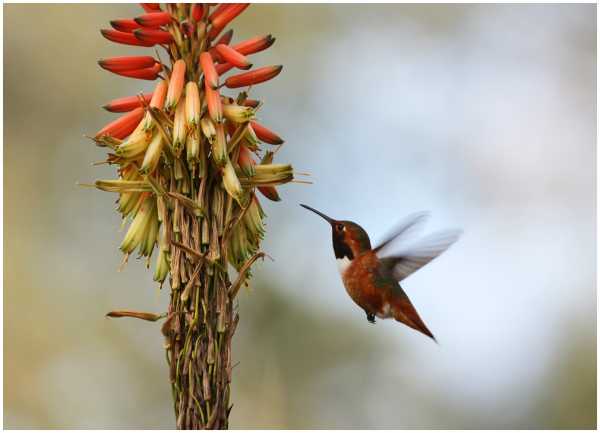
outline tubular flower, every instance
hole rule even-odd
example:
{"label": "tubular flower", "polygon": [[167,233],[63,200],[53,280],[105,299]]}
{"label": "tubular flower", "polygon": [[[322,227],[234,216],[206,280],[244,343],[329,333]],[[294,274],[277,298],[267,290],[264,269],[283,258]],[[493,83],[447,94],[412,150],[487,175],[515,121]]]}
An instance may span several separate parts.
{"label": "tubular flower", "polygon": [[264,67],[251,71],[228,77],[224,85],[229,88],[239,88],[261,83],[269,80],[278,75],[284,67],[280,65],[278,66],[272,66]]}
{"label": "tubular flower", "polygon": [[142,26],[132,19],[119,19],[110,21],[111,26],[116,30],[122,32],[127,32],[131,33],[132,31],[141,27]]}
{"label": "tubular flower", "polygon": [[144,27],[158,27],[169,24],[172,18],[169,12],[152,12],[140,16],[134,19],[135,22]]}
{"label": "tubular flower", "polygon": [[[120,247],[126,258],[135,252],[150,266],[150,257],[155,254],[154,280],[171,288],[169,309],[164,315],[119,310],[109,317],[132,317],[156,320],[166,318],[163,327],[178,429],[226,428],[230,408],[231,342],[237,318],[233,303],[239,289],[249,278],[251,265],[264,254],[259,251],[264,233],[264,213],[257,195],[258,191],[270,200],[281,200],[275,187],[294,180],[292,165],[273,163],[273,153],[265,151],[263,143],[282,145],[283,139],[254,120],[263,105],[259,99],[248,99],[248,89],[272,79],[281,72],[283,66],[265,66],[253,68],[250,56],[270,47],[276,41],[270,34],[235,43],[230,25],[250,5],[238,3],[217,4],[141,3],[143,10],[133,19],[117,19],[110,22],[112,28],[100,30],[103,37],[118,44],[153,48],[143,55],[108,57],[98,61],[100,67],[116,75],[143,80],[158,80],[152,92],[117,98],[103,106],[107,111],[122,114],[95,133],[94,142],[110,150],[106,162],[118,167],[115,179],[95,181],[96,188],[117,194],[117,210],[128,226]],[[244,69],[243,73],[220,78],[233,68]],[[229,264],[239,273],[233,278],[227,274]],[[156,52],[163,47],[167,54]]]}
{"label": "tubular flower", "polygon": [[225,44],[220,44],[216,46],[216,51],[224,61],[240,69],[248,69],[252,67],[252,65],[248,59],[248,58],[241,54],[239,52]]}
{"label": "tubular flower", "polygon": [[[102,107],[106,110],[114,113],[122,112],[128,112],[132,110],[141,106],[142,102],[139,95],[137,96],[132,96],[119,98],[111,101]],[[143,94],[142,98],[145,103],[149,103],[152,97],[152,93],[148,94]]]}

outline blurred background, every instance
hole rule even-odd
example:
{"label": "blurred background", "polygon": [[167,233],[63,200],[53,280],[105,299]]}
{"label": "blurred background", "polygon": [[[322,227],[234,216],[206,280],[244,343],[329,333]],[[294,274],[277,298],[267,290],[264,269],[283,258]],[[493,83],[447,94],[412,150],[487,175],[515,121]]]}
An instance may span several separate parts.
{"label": "blurred background", "polygon": [[[313,185],[292,184],[281,188],[282,203],[264,202],[269,226],[263,249],[276,260],[256,264],[253,285],[239,296],[240,325],[235,338],[232,427],[239,428],[596,428],[596,324],[595,261],[596,5],[254,5],[234,22],[234,41],[271,32],[278,40],[271,49],[254,57],[256,65],[284,64],[283,74],[253,92],[265,102],[259,119],[287,139],[277,159],[292,162],[297,171],[310,172]],[[77,187],[75,183],[114,177],[114,168],[90,166],[105,154],[81,135],[94,133],[115,116],[99,108],[110,99],[152,89],[153,84],[109,74],[95,64],[101,58],[147,51],[108,43],[98,33],[111,19],[139,16],[139,5],[6,5],[4,13],[4,428],[173,428],[175,423],[159,324],[103,318],[107,310],[124,309],[164,312],[168,290],[159,291],[142,262],[133,260],[119,273],[121,232],[112,194]],[[422,209],[433,212],[428,229],[462,227],[464,236],[445,254],[402,284],[440,345],[391,320],[371,325],[346,294],[336,269],[328,224],[297,205],[306,203],[336,218],[352,219],[364,227],[375,242],[405,215]]]}

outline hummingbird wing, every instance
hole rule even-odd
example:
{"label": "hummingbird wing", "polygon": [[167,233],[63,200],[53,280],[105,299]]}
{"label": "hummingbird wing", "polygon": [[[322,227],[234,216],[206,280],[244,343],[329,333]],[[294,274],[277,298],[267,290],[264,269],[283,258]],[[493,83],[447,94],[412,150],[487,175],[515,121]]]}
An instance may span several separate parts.
{"label": "hummingbird wing", "polygon": [[384,239],[382,242],[373,249],[376,254],[387,247],[391,243],[401,242],[406,240],[420,231],[429,216],[427,211],[413,213],[407,216],[401,221],[398,224]]}
{"label": "hummingbird wing", "polygon": [[397,282],[401,281],[436,258],[449,248],[455,242],[456,242],[462,233],[462,230],[448,230],[434,233],[423,238],[411,246],[407,247],[391,256],[383,257],[379,257],[383,266],[393,277]]}

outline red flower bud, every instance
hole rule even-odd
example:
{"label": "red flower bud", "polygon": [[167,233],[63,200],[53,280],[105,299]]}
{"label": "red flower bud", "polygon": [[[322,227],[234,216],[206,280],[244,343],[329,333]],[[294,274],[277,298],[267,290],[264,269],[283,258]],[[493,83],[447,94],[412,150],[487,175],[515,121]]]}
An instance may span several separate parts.
{"label": "red flower bud", "polygon": [[115,30],[109,29],[102,29],[101,34],[107,39],[113,42],[122,44],[138,46],[150,47],[156,44],[149,42],[144,42],[138,39],[131,33],[123,32]]}
{"label": "red flower bud", "polygon": [[215,43],[215,45],[223,44],[228,46],[232,39],[234,31],[233,29],[230,29],[219,38]]}
{"label": "red flower bud", "polygon": [[238,52],[244,55],[248,55],[262,51],[268,48],[275,42],[275,38],[269,35],[252,38],[241,42],[231,47]]}
{"label": "red flower bud", "polygon": [[155,63],[153,67],[145,68],[141,69],[137,69],[118,71],[111,71],[116,74],[127,77],[139,79],[150,80],[155,80],[162,69],[162,65],[159,63]]}
{"label": "red flower bud", "polygon": [[157,3],[140,3],[140,4],[145,11],[149,13],[159,11],[161,11],[160,5]]}
{"label": "red flower bud", "polygon": [[117,19],[119,20],[114,20],[110,21],[111,26],[118,31],[131,33],[134,29],[140,28],[140,24],[131,19]]}
{"label": "red flower bud", "polygon": [[226,61],[219,54],[216,49],[216,46],[220,44],[228,45],[231,41],[233,34],[233,29],[231,29],[225,33],[215,42],[213,47],[208,50],[215,62],[223,63]]}
{"label": "red flower bud", "polygon": [[97,133],[95,137],[99,138],[106,135],[109,135],[115,138],[123,139],[133,132],[140,122],[144,114],[144,110],[141,106],[108,124]]}
{"label": "red flower bud", "polygon": [[238,163],[243,170],[250,171],[252,166],[256,165],[256,161],[252,157],[251,153],[247,147],[243,145],[240,145],[239,150]]}
{"label": "red flower bud", "polygon": [[216,64],[215,69],[216,73],[220,76],[227,72],[234,67],[234,66],[228,63],[226,63]]}
{"label": "red flower bud", "polygon": [[220,44],[215,47],[219,55],[227,62],[240,69],[248,69],[252,67],[252,65],[248,59],[244,56],[232,48],[224,44]]}
{"label": "red flower bud", "polygon": [[251,121],[250,124],[252,128],[258,139],[264,142],[275,145],[280,145],[284,143],[284,140],[275,133],[262,125],[254,121]]}
{"label": "red flower bud", "polygon": [[262,195],[269,199],[273,201],[280,201],[281,199],[275,187],[273,186],[258,186],[257,188]]}
{"label": "red flower bud", "polygon": [[260,68],[255,70],[232,76],[226,79],[225,86],[229,88],[238,88],[261,83],[271,79],[278,75],[284,67],[280,65],[278,66],[269,66]]}
{"label": "red flower bud", "polygon": [[[136,96],[131,96],[114,99],[102,107],[108,111],[117,113],[122,112],[128,112],[136,108],[141,106],[141,102],[139,96],[135,95]],[[143,94],[143,98],[147,104],[151,100],[153,93]]]}
{"label": "red flower bud", "polygon": [[191,15],[193,20],[197,22],[201,20],[204,14],[204,8],[203,4],[193,4],[192,6]]}
{"label": "red flower bud", "polygon": [[133,31],[133,35],[139,40],[143,42],[155,44],[168,44],[173,42],[173,37],[169,32],[156,29],[145,28],[141,29],[137,29]]}
{"label": "red flower bud", "polygon": [[168,12],[154,12],[142,15],[134,19],[134,21],[144,27],[158,27],[169,24],[172,20],[172,15]]}
{"label": "red flower bud", "polygon": [[153,67],[157,62],[152,56],[123,56],[99,60],[98,63],[102,68],[115,73],[136,69],[140,69]]}
{"label": "red flower bud", "polygon": [[207,52],[200,53],[200,65],[204,74],[204,79],[206,84],[210,86],[212,89],[216,89],[219,85],[218,80],[218,75],[215,68],[211,55]]}

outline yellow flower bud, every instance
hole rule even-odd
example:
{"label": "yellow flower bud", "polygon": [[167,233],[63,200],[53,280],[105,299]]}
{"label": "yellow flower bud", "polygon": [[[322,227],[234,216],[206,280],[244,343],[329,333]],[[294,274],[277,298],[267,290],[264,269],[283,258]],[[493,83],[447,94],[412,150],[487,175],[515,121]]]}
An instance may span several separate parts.
{"label": "yellow flower bud", "polygon": [[143,160],[142,165],[140,169],[141,173],[147,174],[153,172],[156,168],[159,162],[164,142],[162,134],[157,132],[154,136],[152,140],[149,145]]}

